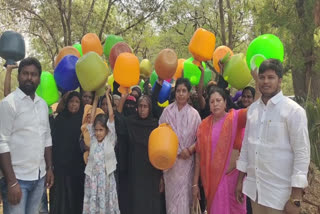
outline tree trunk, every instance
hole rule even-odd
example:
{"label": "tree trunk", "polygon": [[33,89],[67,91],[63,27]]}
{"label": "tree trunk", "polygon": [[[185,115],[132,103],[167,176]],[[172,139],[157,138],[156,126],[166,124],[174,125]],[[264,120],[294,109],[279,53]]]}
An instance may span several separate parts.
{"label": "tree trunk", "polygon": [[219,6],[220,20],[221,30],[221,34],[222,44],[225,45],[226,45],[225,27],[224,15],[223,4],[223,0],[219,0]]}

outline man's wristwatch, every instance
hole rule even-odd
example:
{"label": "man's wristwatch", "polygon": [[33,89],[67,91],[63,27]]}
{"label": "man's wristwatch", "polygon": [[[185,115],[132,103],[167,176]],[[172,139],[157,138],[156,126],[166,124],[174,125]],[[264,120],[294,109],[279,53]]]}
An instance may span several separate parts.
{"label": "man's wristwatch", "polygon": [[294,199],[290,198],[290,202],[296,206],[296,207],[300,207],[301,205],[301,199]]}

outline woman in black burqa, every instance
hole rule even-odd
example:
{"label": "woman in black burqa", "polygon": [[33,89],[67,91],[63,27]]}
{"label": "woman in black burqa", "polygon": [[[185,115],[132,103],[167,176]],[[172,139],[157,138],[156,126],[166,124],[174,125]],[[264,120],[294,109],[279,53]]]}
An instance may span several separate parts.
{"label": "woman in black burqa", "polygon": [[82,213],[84,190],[84,164],[81,150],[79,144],[79,139],[81,132],[80,128],[82,124],[83,108],[81,97],[79,93],[74,91],[68,94],[63,110],[54,120],[52,129],[53,149],[53,160],[55,181],[50,193],[50,214],[78,214]]}
{"label": "woman in black burqa", "polygon": [[161,186],[162,171],[155,168],[150,163],[148,155],[148,142],[150,133],[156,128],[158,127],[158,120],[152,116],[152,103],[149,96],[143,95],[138,101],[137,109],[138,108],[137,113],[126,118],[124,127],[122,127],[127,136],[128,156],[127,164],[128,176],[128,209],[131,214],[160,214],[166,211],[162,199],[161,194],[162,184]]}

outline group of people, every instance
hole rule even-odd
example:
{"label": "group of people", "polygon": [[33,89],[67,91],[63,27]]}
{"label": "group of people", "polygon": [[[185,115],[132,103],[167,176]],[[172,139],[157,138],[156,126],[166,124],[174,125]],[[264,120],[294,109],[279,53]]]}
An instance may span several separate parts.
{"label": "group of people", "polygon": [[[180,78],[176,80],[170,96],[170,104],[166,107],[159,105],[157,99],[164,80],[158,79],[151,91],[148,85],[142,89],[136,85],[121,95],[117,89],[119,85],[114,82],[113,95],[109,87],[105,95],[99,99],[97,109],[91,105],[97,101],[94,92],[76,91],[64,93],[54,114],[49,116],[47,104],[34,93],[40,81],[41,65],[36,58],[26,58],[20,62],[18,69],[19,87],[0,102],[0,169],[4,176],[0,180],[0,185],[4,208],[4,214],[37,214],[47,202],[45,186],[50,189],[50,214],[119,214],[151,214],[192,214],[191,207],[200,206],[202,213],[206,211],[210,214],[243,214],[247,213],[264,214],[282,213],[299,214],[304,188],[308,185],[307,176],[310,159],[310,148],[305,110],[292,100],[284,96],[281,91],[281,85],[283,69],[281,63],[274,59],[265,60],[257,71],[252,72],[256,85],[256,89],[249,86],[244,89],[239,99],[233,101],[227,88],[229,84],[220,76],[217,83],[212,81],[205,88],[203,84],[204,75],[203,68],[199,85],[193,88],[188,79]],[[169,124],[178,137],[179,143],[176,161],[172,168],[162,171],[151,166],[148,155],[148,141],[150,133],[162,123]]]}

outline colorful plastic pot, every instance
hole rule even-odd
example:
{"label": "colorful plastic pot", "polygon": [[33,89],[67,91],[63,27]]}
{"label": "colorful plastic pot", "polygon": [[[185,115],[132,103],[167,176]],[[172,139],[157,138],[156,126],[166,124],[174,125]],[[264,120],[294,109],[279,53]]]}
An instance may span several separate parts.
{"label": "colorful plastic pot", "polygon": [[[199,84],[201,76],[201,71],[198,66],[193,63],[194,60],[192,56],[191,58],[187,59],[184,63],[183,75],[185,79],[186,78],[189,79],[193,87]],[[203,61],[202,64],[202,65],[204,69],[206,69],[206,65]]]}
{"label": "colorful plastic pot", "polygon": [[48,106],[50,106],[55,103],[59,100],[59,94],[55,79],[54,78],[54,77],[51,73],[46,71],[42,71],[40,79],[41,79],[39,86],[37,87],[36,94],[45,100]]}
{"label": "colorful plastic pot", "polygon": [[54,71],[54,77],[56,81],[58,87],[63,91],[69,91],[77,89],[80,85],[76,74],[76,64],[79,58],[73,55],[67,55],[62,58],[62,59],[57,66]]}
{"label": "colorful plastic pot", "polygon": [[83,56],[82,47],[80,43],[77,43],[72,46],[77,49],[80,54],[80,57]]}
{"label": "colorful plastic pot", "polygon": [[223,76],[226,81],[233,87],[237,89],[242,89],[247,86],[252,79],[251,73],[247,65],[246,60],[244,54],[240,53],[233,56],[231,58],[224,68]]}
{"label": "colorful plastic pot", "polygon": [[167,100],[169,99],[171,90],[171,84],[169,82],[165,81],[163,81],[162,87],[159,93],[158,97],[158,101],[159,103],[163,103]]}
{"label": "colorful plastic pot", "polygon": [[221,46],[217,47],[213,54],[213,65],[215,70],[219,73],[220,73],[220,69],[219,64],[218,64],[220,60],[223,60],[223,63],[225,63],[234,55],[232,51],[229,47],[225,46]]}
{"label": "colorful plastic pot", "polygon": [[254,68],[259,68],[260,64],[266,59],[268,59],[272,58],[277,59],[283,62],[284,56],[284,48],[282,43],[280,39],[276,36],[272,34],[265,34],[259,36],[252,41],[249,46],[247,50],[246,60],[248,67],[252,70],[256,69]]}
{"label": "colorful plastic pot", "polygon": [[109,55],[112,48],[115,44],[119,42],[124,41],[122,37],[114,35],[108,35],[106,38],[103,51],[105,56],[106,56],[107,59],[109,59]]}
{"label": "colorful plastic pot", "polygon": [[126,53],[132,53],[132,49],[131,48],[127,43],[123,42],[118,42],[120,43],[115,44],[112,48],[110,52],[109,58],[109,62],[112,69],[114,69],[114,65],[118,56],[122,53],[128,52]]}
{"label": "colorful plastic pot", "polygon": [[66,56],[67,55],[73,55],[77,57],[78,58],[80,58],[80,54],[78,50],[75,47],[71,46],[67,46],[63,48],[59,51],[59,52],[56,58],[55,59],[55,68],[58,65],[62,58]]}
{"label": "colorful plastic pot", "polygon": [[126,88],[130,88],[132,86],[137,85],[139,81],[140,71],[140,67],[138,58],[133,54],[131,53],[121,53],[117,58],[114,68],[113,77],[114,75],[114,80],[120,85],[119,89],[118,89],[120,93],[124,93],[127,91]]}
{"label": "colorful plastic pot", "polygon": [[156,82],[158,78],[158,76],[155,70],[151,73],[150,79],[150,83],[152,86],[153,87]]}
{"label": "colorful plastic pot", "polygon": [[201,61],[207,61],[212,59],[213,53],[214,52],[216,39],[214,34],[202,28],[198,28],[191,39],[188,48],[189,48],[189,52],[193,55],[194,59],[194,63],[199,66]]}
{"label": "colorful plastic pot", "polygon": [[170,49],[163,49],[158,55],[155,61],[155,70],[157,74],[159,77],[160,78],[164,80],[167,79],[171,79],[174,75],[176,71],[178,63],[178,59],[176,54],[174,50]]}
{"label": "colorful plastic pot", "polygon": [[173,77],[173,79],[177,80],[177,79],[182,77],[183,70],[184,66],[185,59],[178,59],[178,65],[176,69],[176,71]]}
{"label": "colorful plastic pot", "polygon": [[147,59],[143,59],[140,63],[140,74],[143,78],[147,78],[150,77],[152,70],[152,66],[151,62]]}
{"label": "colorful plastic pot", "polygon": [[89,52],[81,57],[78,61],[76,65],[76,71],[78,79],[82,88],[86,91],[95,91],[105,86],[108,77],[110,73],[110,70],[109,70],[104,62],[99,55],[95,52]]}
{"label": "colorful plastic pot", "polygon": [[84,55],[89,52],[96,52],[100,57],[103,53],[103,51],[100,39],[99,38],[96,34],[92,33],[86,33],[88,34],[84,35],[81,41],[82,50],[83,54]]}
{"label": "colorful plastic pot", "polygon": [[152,165],[156,168],[162,170],[166,170],[171,168],[174,164],[175,163],[178,151],[179,140],[176,134],[168,124],[160,124],[158,128],[154,129],[151,133],[149,137],[148,150],[149,159]]}
{"label": "colorful plastic pot", "polygon": [[24,39],[22,35],[16,32],[12,31],[6,31],[1,35],[0,40],[0,55],[3,59],[7,60],[6,61],[5,65],[13,65],[18,61],[22,60],[25,56],[25,43]]}

